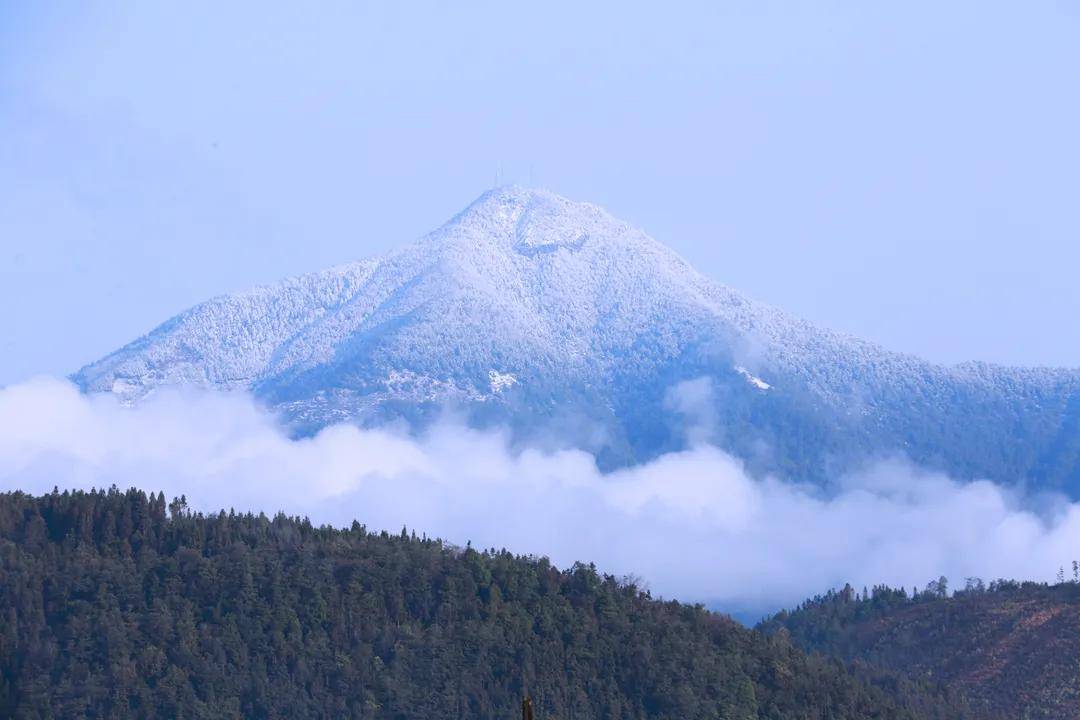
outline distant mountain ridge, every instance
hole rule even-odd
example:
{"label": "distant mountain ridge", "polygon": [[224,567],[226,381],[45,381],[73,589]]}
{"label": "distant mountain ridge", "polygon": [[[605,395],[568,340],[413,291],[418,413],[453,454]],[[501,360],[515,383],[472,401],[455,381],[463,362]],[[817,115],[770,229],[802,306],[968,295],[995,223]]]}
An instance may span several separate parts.
{"label": "distant mountain ridge", "polygon": [[399,417],[421,426],[452,406],[472,423],[507,425],[522,442],[555,438],[595,451],[607,467],[640,461],[686,444],[685,421],[670,392],[683,381],[708,378],[699,406],[707,408],[707,438],[743,459],[752,471],[777,473],[787,478],[818,481],[878,456],[899,454],[959,476],[1034,482],[1080,495],[1080,371],[976,364],[943,367],[814,325],[744,296],[702,275],[665,246],[593,205],[572,202],[549,192],[507,186],[489,191],[437,231],[385,255],[204,302],[74,375],[84,391],[107,391],[133,400],[165,384],[250,389],[303,434],[340,420],[370,425]]}

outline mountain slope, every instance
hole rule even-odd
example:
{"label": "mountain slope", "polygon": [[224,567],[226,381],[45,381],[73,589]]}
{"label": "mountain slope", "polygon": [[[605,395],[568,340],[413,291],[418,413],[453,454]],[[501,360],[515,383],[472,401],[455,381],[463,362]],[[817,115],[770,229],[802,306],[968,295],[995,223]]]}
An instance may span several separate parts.
{"label": "mountain slope", "polygon": [[198,305],[74,376],[82,388],[136,398],[160,385],[180,383],[223,388],[248,387],[305,433],[340,420],[373,423],[400,417],[424,424],[450,405],[473,422],[508,424],[522,440],[568,440],[598,452],[607,466],[634,462],[683,445],[687,436],[669,392],[682,381],[710,378],[697,423],[708,417],[709,439],[745,459],[753,470],[815,481],[881,454],[899,453],[963,477],[1028,478],[1080,493],[1080,373],[1065,370],[1004,368],[979,364],[941,367],[818,327],[755,301],[704,277],[666,247],[594,206],[569,201],[553,194],[511,187],[490,191],[430,236],[383,256]]}
{"label": "mountain slope", "polygon": [[833,593],[809,602],[794,612],[782,613],[763,624],[762,629],[772,634],[783,628],[785,636],[804,649],[833,655],[855,663],[869,675],[882,670],[940,682],[971,701],[974,708],[1003,717],[1053,720],[1080,717],[1080,683],[1076,669],[1080,666],[1080,585],[1068,582],[1053,586],[1031,583],[997,582],[989,590],[973,589],[945,598],[931,591],[914,598],[901,591],[875,587],[872,598],[862,599],[853,592]]}
{"label": "mountain slope", "polygon": [[301,519],[230,514],[200,516],[174,502],[167,517],[164,497],[114,491],[33,496],[0,494],[0,670],[0,717],[277,718],[515,718],[522,694],[532,694],[540,718],[735,718],[780,720],[966,718],[947,698],[908,686],[894,696],[852,677],[836,661],[807,656],[782,639],[771,639],[697,607],[659,601],[586,565],[560,572],[545,560],[449,547],[408,534],[371,534],[358,524],[347,530],[316,528]]}

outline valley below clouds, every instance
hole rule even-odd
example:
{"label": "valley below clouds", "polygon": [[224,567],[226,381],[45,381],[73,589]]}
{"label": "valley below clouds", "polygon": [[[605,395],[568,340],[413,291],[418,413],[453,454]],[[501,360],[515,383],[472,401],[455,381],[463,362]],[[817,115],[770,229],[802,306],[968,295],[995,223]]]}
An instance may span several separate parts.
{"label": "valley below clouds", "polygon": [[985,481],[962,482],[893,457],[833,479],[827,488],[789,482],[783,478],[750,476],[741,462],[687,430],[688,447],[639,465],[604,473],[588,452],[516,447],[505,432],[472,429],[449,420],[415,436],[398,424],[374,430],[335,424],[308,438],[292,439],[274,416],[246,393],[161,389],[132,407],[109,395],[84,394],[65,380],[42,378],[0,389],[0,490],[35,493],[116,485],[186,497],[194,510],[284,512],[339,526],[358,521],[371,529],[398,532],[404,527],[459,545],[547,555],[560,567],[591,560],[602,572],[640,577],[656,595],[737,611],[768,612],[848,581],[857,588],[883,583],[909,588],[945,574],[956,588],[968,577],[1049,580],[1073,559],[1080,540],[1080,507],[1064,498]]}

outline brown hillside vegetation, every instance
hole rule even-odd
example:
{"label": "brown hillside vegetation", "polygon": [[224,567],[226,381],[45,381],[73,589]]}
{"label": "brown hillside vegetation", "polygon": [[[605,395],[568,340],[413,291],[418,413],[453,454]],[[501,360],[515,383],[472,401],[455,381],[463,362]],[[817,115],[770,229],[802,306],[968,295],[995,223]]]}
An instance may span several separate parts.
{"label": "brown hillside vegetation", "polygon": [[761,625],[765,631],[787,633],[797,645],[806,649],[839,656],[870,675],[883,671],[902,672],[910,678],[942,683],[969,699],[970,704],[988,717],[1050,719],[1080,718],[1080,584],[1070,582],[1053,585],[996,581],[986,590],[977,582],[951,597],[943,597],[943,588],[933,587],[913,598],[905,592],[882,587],[862,596],[849,588],[814,599],[791,613],[782,613]]}

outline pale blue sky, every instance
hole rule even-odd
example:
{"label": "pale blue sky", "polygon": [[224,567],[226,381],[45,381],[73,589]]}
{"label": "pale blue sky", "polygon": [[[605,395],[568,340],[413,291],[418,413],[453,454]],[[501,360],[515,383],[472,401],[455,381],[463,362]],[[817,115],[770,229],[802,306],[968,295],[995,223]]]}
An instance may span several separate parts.
{"label": "pale blue sky", "polygon": [[825,325],[945,362],[973,358],[1012,363],[1080,365],[1080,285],[1080,1],[905,3],[754,2],[648,3],[266,3],[123,3],[5,2],[0,8],[0,384],[41,372],[67,373],[208,296],[382,251],[433,229],[501,177],[603,205],[673,247],[708,275]]}

